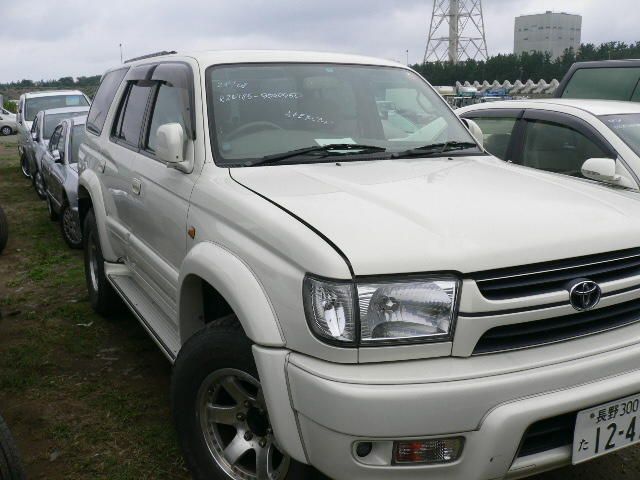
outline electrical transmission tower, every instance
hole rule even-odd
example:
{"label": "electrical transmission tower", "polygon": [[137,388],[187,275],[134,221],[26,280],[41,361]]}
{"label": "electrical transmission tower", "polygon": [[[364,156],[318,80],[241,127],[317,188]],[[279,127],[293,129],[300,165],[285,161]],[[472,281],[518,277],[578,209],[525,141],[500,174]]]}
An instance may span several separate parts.
{"label": "electrical transmission tower", "polygon": [[488,55],[485,32],[482,5],[481,0],[434,0],[428,39],[425,51],[424,62],[433,61],[449,61],[453,63],[466,59],[487,59]]}

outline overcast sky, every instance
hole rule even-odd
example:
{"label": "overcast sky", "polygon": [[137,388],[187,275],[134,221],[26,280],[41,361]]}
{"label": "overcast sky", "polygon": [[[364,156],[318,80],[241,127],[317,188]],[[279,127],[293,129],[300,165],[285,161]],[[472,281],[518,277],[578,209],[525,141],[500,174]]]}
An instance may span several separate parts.
{"label": "overcast sky", "polygon": [[[104,2],[89,0],[31,0],[27,2],[0,0],[0,82],[29,78],[34,80],[97,74],[119,62],[119,43],[123,44],[125,58],[165,49],[183,51],[194,50],[252,48],[308,49],[366,54],[405,62],[407,48],[411,64],[422,60],[433,0],[179,0],[174,2],[155,0],[111,0]],[[513,48],[513,24],[515,16],[527,13],[537,13],[548,10],[583,14],[583,41],[596,43],[615,40],[630,42],[640,40],[638,0],[483,0],[489,54],[510,53]]]}

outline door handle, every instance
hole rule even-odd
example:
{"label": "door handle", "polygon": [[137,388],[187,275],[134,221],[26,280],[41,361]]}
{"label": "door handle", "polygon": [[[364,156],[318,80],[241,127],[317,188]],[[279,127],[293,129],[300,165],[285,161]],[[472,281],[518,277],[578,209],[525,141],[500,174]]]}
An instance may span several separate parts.
{"label": "door handle", "polygon": [[142,185],[140,180],[136,178],[133,178],[132,181],[132,190],[134,194],[139,195],[140,195],[141,191],[141,185]]}

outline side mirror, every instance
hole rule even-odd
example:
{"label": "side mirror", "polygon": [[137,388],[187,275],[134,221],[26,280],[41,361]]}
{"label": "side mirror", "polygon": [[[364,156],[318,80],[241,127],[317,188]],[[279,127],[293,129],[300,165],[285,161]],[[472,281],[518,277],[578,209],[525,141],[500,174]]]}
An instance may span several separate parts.
{"label": "side mirror", "polygon": [[38,139],[38,137],[37,132],[31,132],[31,137],[33,141],[37,141]]}
{"label": "side mirror", "polygon": [[182,126],[178,123],[170,123],[159,126],[156,135],[156,152],[159,159],[167,163],[167,167],[174,168],[179,164],[183,162],[184,142],[184,132]]}
{"label": "side mirror", "polygon": [[581,168],[582,174],[587,178],[599,181],[616,184],[620,177],[616,172],[616,160],[609,158],[590,158],[584,162]]}
{"label": "side mirror", "polygon": [[484,148],[483,144],[484,142],[484,138],[482,130],[476,122],[470,119],[465,118],[461,118],[462,122],[465,124],[472,135],[477,141],[482,148]]}
{"label": "side mirror", "polygon": [[62,163],[62,159],[63,160],[59,151],[59,150],[56,149],[51,152],[51,154],[53,159],[55,163]]}

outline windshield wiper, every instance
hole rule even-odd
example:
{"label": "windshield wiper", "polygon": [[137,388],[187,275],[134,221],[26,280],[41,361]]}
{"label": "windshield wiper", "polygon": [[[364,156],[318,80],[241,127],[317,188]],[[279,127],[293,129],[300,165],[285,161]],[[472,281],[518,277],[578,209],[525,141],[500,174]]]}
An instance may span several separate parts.
{"label": "windshield wiper", "polygon": [[244,166],[267,165],[298,156],[302,156],[310,154],[321,153],[326,153],[322,156],[335,155],[348,155],[344,151],[352,153],[366,153],[385,152],[386,148],[377,146],[356,144],[330,144],[322,146],[313,146],[265,156],[257,160],[249,161],[244,164]]}
{"label": "windshield wiper", "polygon": [[477,143],[469,142],[462,142],[452,141],[448,142],[436,143],[414,148],[399,152],[395,152],[392,154],[392,158],[401,158],[425,156],[435,154],[441,154],[452,151],[469,149],[478,147]]}

